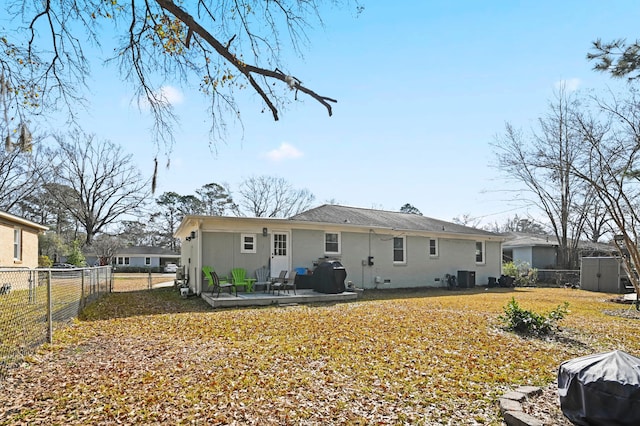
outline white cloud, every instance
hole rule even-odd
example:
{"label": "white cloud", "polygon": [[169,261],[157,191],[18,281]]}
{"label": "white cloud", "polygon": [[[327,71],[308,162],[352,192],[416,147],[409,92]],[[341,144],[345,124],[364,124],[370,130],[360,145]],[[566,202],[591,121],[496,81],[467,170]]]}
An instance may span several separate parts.
{"label": "white cloud", "polygon": [[581,83],[581,80],[577,78],[570,78],[572,79],[561,80],[555,83],[555,88],[557,89],[561,89],[559,88],[564,87],[567,92],[571,92],[576,91],[579,87]]}
{"label": "white cloud", "polygon": [[[182,92],[177,88],[172,86],[163,86],[154,93],[160,101],[168,105],[172,105],[173,106],[181,104],[184,100],[184,96]],[[141,97],[139,101],[140,108],[145,110],[149,109],[149,103],[146,97]]]}
{"label": "white cloud", "polygon": [[159,97],[164,100],[168,103],[174,105],[181,104],[184,99],[182,92],[178,89],[172,86],[162,86],[158,92]]}
{"label": "white cloud", "polygon": [[299,158],[303,156],[302,152],[293,146],[285,142],[283,142],[278,148],[270,151],[266,153],[266,157],[270,160],[275,161],[281,161],[283,160]]}

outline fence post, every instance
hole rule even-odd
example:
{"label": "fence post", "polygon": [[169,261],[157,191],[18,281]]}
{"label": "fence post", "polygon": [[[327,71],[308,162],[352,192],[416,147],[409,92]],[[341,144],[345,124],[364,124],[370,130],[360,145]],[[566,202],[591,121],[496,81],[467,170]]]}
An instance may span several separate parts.
{"label": "fence post", "polygon": [[[29,303],[34,304],[35,304],[36,300],[36,284],[40,284],[39,283],[36,279],[37,283],[31,280],[29,280],[29,290],[28,297]],[[37,270],[36,273],[37,275]]]}
{"label": "fence post", "polygon": [[53,343],[53,312],[52,289],[52,283],[51,270],[49,270],[47,276],[47,318],[48,324],[47,337],[47,341],[49,344]]}
{"label": "fence post", "polygon": [[148,290],[151,290],[152,288],[152,277],[151,270],[149,270],[148,273]]}
{"label": "fence post", "polygon": [[85,290],[84,275],[84,271],[82,271],[81,280],[81,290],[80,307],[83,308],[84,308],[86,304],[85,301]]}

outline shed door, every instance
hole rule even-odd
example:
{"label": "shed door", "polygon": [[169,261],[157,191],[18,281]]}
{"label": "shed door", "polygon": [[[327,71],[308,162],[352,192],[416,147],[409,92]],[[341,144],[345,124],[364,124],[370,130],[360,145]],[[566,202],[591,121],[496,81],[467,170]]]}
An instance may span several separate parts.
{"label": "shed door", "polygon": [[614,293],[620,293],[619,264],[617,259],[603,259],[599,265],[600,269],[599,272],[598,291]]}
{"label": "shed door", "polygon": [[272,252],[271,255],[271,277],[277,277],[282,270],[289,270],[290,261],[289,242],[290,244],[289,232],[272,232],[271,243]]}

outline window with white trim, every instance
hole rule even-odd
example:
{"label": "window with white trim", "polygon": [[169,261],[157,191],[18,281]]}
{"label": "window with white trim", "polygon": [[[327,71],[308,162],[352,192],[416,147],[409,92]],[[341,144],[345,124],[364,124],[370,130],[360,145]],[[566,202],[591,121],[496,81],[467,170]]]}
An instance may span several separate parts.
{"label": "window with white trim", "polygon": [[14,228],[14,241],[13,245],[14,251],[14,260],[19,261],[23,260],[22,259],[22,230],[19,228]]}
{"label": "window with white trim", "polygon": [[484,264],[485,262],[485,242],[483,241],[477,241],[475,244],[476,248],[475,249],[475,260],[477,264]]}
{"label": "window with white trim", "polygon": [[151,258],[149,257],[145,257],[145,265],[151,265]]}
{"label": "window with white trim", "polygon": [[438,257],[438,239],[432,238],[429,241],[429,256],[432,257]]}
{"label": "window with white trim", "polygon": [[325,254],[339,254],[341,249],[340,245],[341,241],[341,234],[337,232],[325,232]]}
{"label": "window with white trim", "polygon": [[130,263],[130,258],[128,257],[117,257],[117,265],[129,265]]}
{"label": "window with white trim", "polygon": [[399,237],[393,237],[393,264],[402,264],[406,263],[406,256],[405,252],[406,244],[406,238],[403,236]]}
{"label": "window with white trim", "polygon": [[256,253],[256,234],[241,234],[241,253]]}

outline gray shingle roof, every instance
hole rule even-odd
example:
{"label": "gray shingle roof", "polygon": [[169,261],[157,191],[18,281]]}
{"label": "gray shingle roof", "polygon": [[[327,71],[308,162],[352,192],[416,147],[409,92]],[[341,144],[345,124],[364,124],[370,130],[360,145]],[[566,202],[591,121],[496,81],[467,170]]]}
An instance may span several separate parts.
{"label": "gray shingle roof", "polygon": [[482,230],[419,215],[398,212],[325,204],[290,217],[290,220],[337,224],[353,225],[366,227],[389,228],[396,230],[419,231],[480,235],[487,236],[497,236],[497,234]]}
{"label": "gray shingle roof", "polygon": [[558,246],[558,241],[554,236],[548,235],[530,234],[524,233],[510,232],[504,234],[507,240],[503,243],[503,247],[508,248],[514,247],[545,246],[551,247]]}
{"label": "gray shingle roof", "polygon": [[117,255],[155,255],[174,256],[178,257],[180,253],[177,253],[168,249],[160,247],[148,246],[131,246],[127,247],[123,247],[117,250]]}
{"label": "gray shingle roof", "polygon": [[[552,235],[547,235],[531,234],[515,232],[510,232],[503,234],[506,239],[503,244],[503,248],[530,247],[553,247],[559,245],[557,238]],[[614,253],[617,252],[617,248],[613,244],[603,243],[597,243],[589,241],[579,240],[577,246],[579,249]],[[569,240],[570,245],[573,240]]]}

